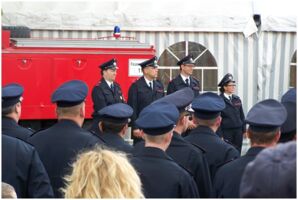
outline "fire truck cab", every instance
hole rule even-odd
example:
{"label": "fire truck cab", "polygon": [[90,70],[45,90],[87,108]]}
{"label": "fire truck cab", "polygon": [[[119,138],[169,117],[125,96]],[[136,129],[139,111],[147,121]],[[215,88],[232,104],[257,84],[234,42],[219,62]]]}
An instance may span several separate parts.
{"label": "fire truck cab", "polygon": [[24,86],[24,99],[22,105],[22,113],[21,120],[40,122],[55,119],[55,105],[51,103],[51,95],[56,88],[65,81],[76,79],[86,82],[89,88],[88,96],[86,100],[86,118],[90,120],[93,109],[93,103],[91,97],[91,92],[93,87],[101,78],[100,70],[98,66],[102,63],[107,61],[113,58],[117,59],[119,68],[117,72],[116,82],[120,84],[126,100],[129,87],[141,74],[139,63],[155,55],[155,49],[151,45],[138,42],[132,38],[110,37],[98,39],[54,39],[22,38],[10,38],[10,30],[2,30],[2,86],[11,83],[18,83]]}

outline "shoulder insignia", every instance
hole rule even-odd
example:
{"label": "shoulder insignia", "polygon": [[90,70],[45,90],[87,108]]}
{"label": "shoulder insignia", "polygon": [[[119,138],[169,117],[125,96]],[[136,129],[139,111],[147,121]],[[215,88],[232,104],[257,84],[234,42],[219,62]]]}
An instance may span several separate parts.
{"label": "shoulder insignia", "polygon": [[201,150],[203,154],[204,153],[205,155],[206,151],[203,147],[202,147],[196,144],[192,143],[191,144]]}

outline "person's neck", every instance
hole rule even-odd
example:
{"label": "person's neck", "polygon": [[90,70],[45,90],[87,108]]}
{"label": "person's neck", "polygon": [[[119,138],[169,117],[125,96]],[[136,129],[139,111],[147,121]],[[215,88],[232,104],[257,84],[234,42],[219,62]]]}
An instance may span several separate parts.
{"label": "person's neck", "polygon": [[264,144],[257,144],[255,143],[251,144],[251,147],[261,147],[265,148],[277,146],[275,145],[278,143],[274,142],[270,142],[272,143]]}
{"label": "person's neck", "polygon": [[144,75],[144,78],[148,81],[153,81],[153,78],[150,77],[146,75]]}
{"label": "person's neck", "polygon": [[189,78],[191,76],[187,74],[182,71],[181,70],[180,75],[181,75],[186,78]]}
{"label": "person's neck", "polygon": [[60,116],[59,118],[58,116],[58,121],[63,120],[70,120],[74,122],[79,126],[82,127],[84,120],[85,119],[80,119],[82,118],[78,116],[76,117],[64,116]]}
{"label": "person's neck", "polygon": [[183,126],[176,126],[174,129],[174,131],[180,135],[184,132]]}
{"label": "person's neck", "polygon": [[145,141],[145,147],[151,147],[158,148],[164,151],[166,151],[166,150],[168,147],[168,145],[164,144],[158,144]]}
{"label": "person's neck", "polygon": [[228,96],[229,96],[233,94],[234,93],[227,92],[223,92]]}
{"label": "person's neck", "polygon": [[12,113],[5,116],[6,117],[12,119],[17,123],[18,123],[19,119],[18,115],[16,113]]}

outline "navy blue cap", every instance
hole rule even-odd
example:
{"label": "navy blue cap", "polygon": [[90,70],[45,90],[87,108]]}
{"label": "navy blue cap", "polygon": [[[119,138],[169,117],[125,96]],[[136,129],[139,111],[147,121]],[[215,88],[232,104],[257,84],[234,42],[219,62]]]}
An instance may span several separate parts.
{"label": "navy blue cap", "polygon": [[223,99],[221,97],[214,93],[210,92],[206,92],[198,96],[193,100],[192,104],[192,108],[194,111],[195,116],[200,119],[213,119],[220,115],[221,111],[225,108],[225,103]]}
{"label": "navy blue cap", "polygon": [[284,106],[276,100],[272,99],[268,99],[260,102],[256,104],[252,107],[248,113],[245,121],[250,125],[250,129],[257,132],[268,132],[273,130],[281,126],[285,121],[287,116],[287,112]]}
{"label": "navy blue cap", "polygon": [[53,103],[57,103],[58,108],[59,107],[69,107],[77,105],[83,102],[85,99],[88,93],[88,86],[83,81],[77,80],[72,80],[62,84],[61,86],[56,89],[52,95],[51,99]]}
{"label": "navy blue cap", "polygon": [[98,111],[98,113],[101,119],[104,121],[116,122],[121,123],[127,123],[129,118],[131,117],[133,113],[133,109],[128,105],[123,103],[117,103],[105,107]]}
{"label": "navy blue cap", "polygon": [[157,61],[157,57],[155,56],[150,59],[143,62],[139,64],[142,68],[149,67],[158,67]]}
{"label": "navy blue cap", "polygon": [[118,69],[117,64],[117,60],[113,58],[113,59],[110,60],[104,63],[99,66],[101,69],[101,70],[114,69]]}
{"label": "navy blue cap", "polygon": [[191,64],[195,64],[195,62],[194,62],[192,54],[190,54],[188,55],[177,62],[178,67],[179,66],[182,65]]}
{"label": "navy blue cap", "polygon": [[230,82],[236,83],[235,82],[233,79],[233,75],[229,73],[227,73],[222,79],[219,83],[218,86],[221,87]]}
{"label": "navy blue cap", "polygon": [[296,122],[297,124],[296,117],[297,113],[296,112],[296,90],[297,89],[293,88],[289,90],[282,96],[281,103],[283,104],[287,111],[287,118],[286,120],[281,127],[281,131],[283,134],[293,132],[291,131],[296,131]]}
{"label": "navy blue cap", "polygon": [[185,88],[179,90],[175,92],[161,98],[153,102],[154,103],[162,102],[166,102],[174,104],[180,112],[184,111],[187,106],[192,102],[194,98],[194,94],[193,90],[189,87],[185,87]]}
{"label": "navy blue cap", "polygon": [[267,148],[263,150],[258,154],[254,160],[247,165],[243,174],[242,179],[240,186],[240,197],[243,198],[296,198],[296,140],[291,142],[285,143],[280,144],[275,147]]}
{"label": "navy blue cap", "polygon": [[20,101],[20,97],[21,97],[24,91],[23,87],[20,85],[16,83],[13,83],[9,84],[5,85],[7,86],[2,87],[2,108],[5,108],[14,105]]}
{"label": "navy blue cap", "polygon": [[151,104],[143,109],[140,114],[138,118],[135,122],[136,126],[144,131],[144,133],[148,134],[149,135],[161,135],[166,133],[172,130],[177,122],[179,118],[179,114],[178,110],[175,105],[165,102],[161,102],[157,103]]}

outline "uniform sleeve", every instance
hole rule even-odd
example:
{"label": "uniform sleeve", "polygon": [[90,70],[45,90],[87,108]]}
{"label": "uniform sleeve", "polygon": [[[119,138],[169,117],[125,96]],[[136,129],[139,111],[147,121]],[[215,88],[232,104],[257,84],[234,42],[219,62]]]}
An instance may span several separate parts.
{"label": "uniform sleeve", "polygon": [[199,192],[197,188],[197,186],[193,178],[189,175],[190,176],[185,176],[183,181],[182,182],[181,181],[182,185],[180,185],[181,191],[181,198],[200,198]]}
{"label": "uniform sleeve", "polygon": [[213,189],[212,198],[222,198],[221,195],[221,188],[223,188],[222,170],[223,169],[219,168],[215,175],[213,182]]}
{"label": "uniform sleeve", "polygon": [[134,123],[137,118],[138,107],[138,103],[137,100],[138,102],[137,96],[138,92],[137,89],[136,84],[133,83],[129,89],[128,94],[128,102],[127,100],[128,105],[130,105],[133,109],[133,114],[131,118],[131,125],[132,129],[136,129],[135,125],[134,124]]}
{"label": "uniform sleeve", "polygon": [[36,150],[34,149],[32,154],[31,165],[29,170],[28,189],[28,196],[32,198],[49,198],[54,197],[53,191],[50,182],[48,175],[40,159]]}
{"label": "uniform sleeve", "polygon": [[175,85],[172,80],[171,82],[169,82],[167,89],[167,95],[168,95],[176,91],[175,86]]}
{"label": "uniform sleeve", "polygon": [[210,174],[208,164],[206,158],[203,153],[203,155],[201,156],[197,156],[198,160],[197,167],[195,171],[194,177],[196,182],[198,185],[198,187],[201,198],[210,198],[212,193],[212,186]]}
{"label": "uniform sleeve", "polygon": [[97,86],[93,88],[92,93],[92,98],[94,106],[94,112],[96,112],[103,108],[103,107],[107,106],[107,104],[102,91],[99,86],[98,88]]}
{"label": "uniform sleeve", "polygon": [[246,125],[244,121],[245,121],[245,116],[244,115],[243,108],[241,105],[240,112],[240,117],[243,124],[242,127],[242,133],[246,132]]}

